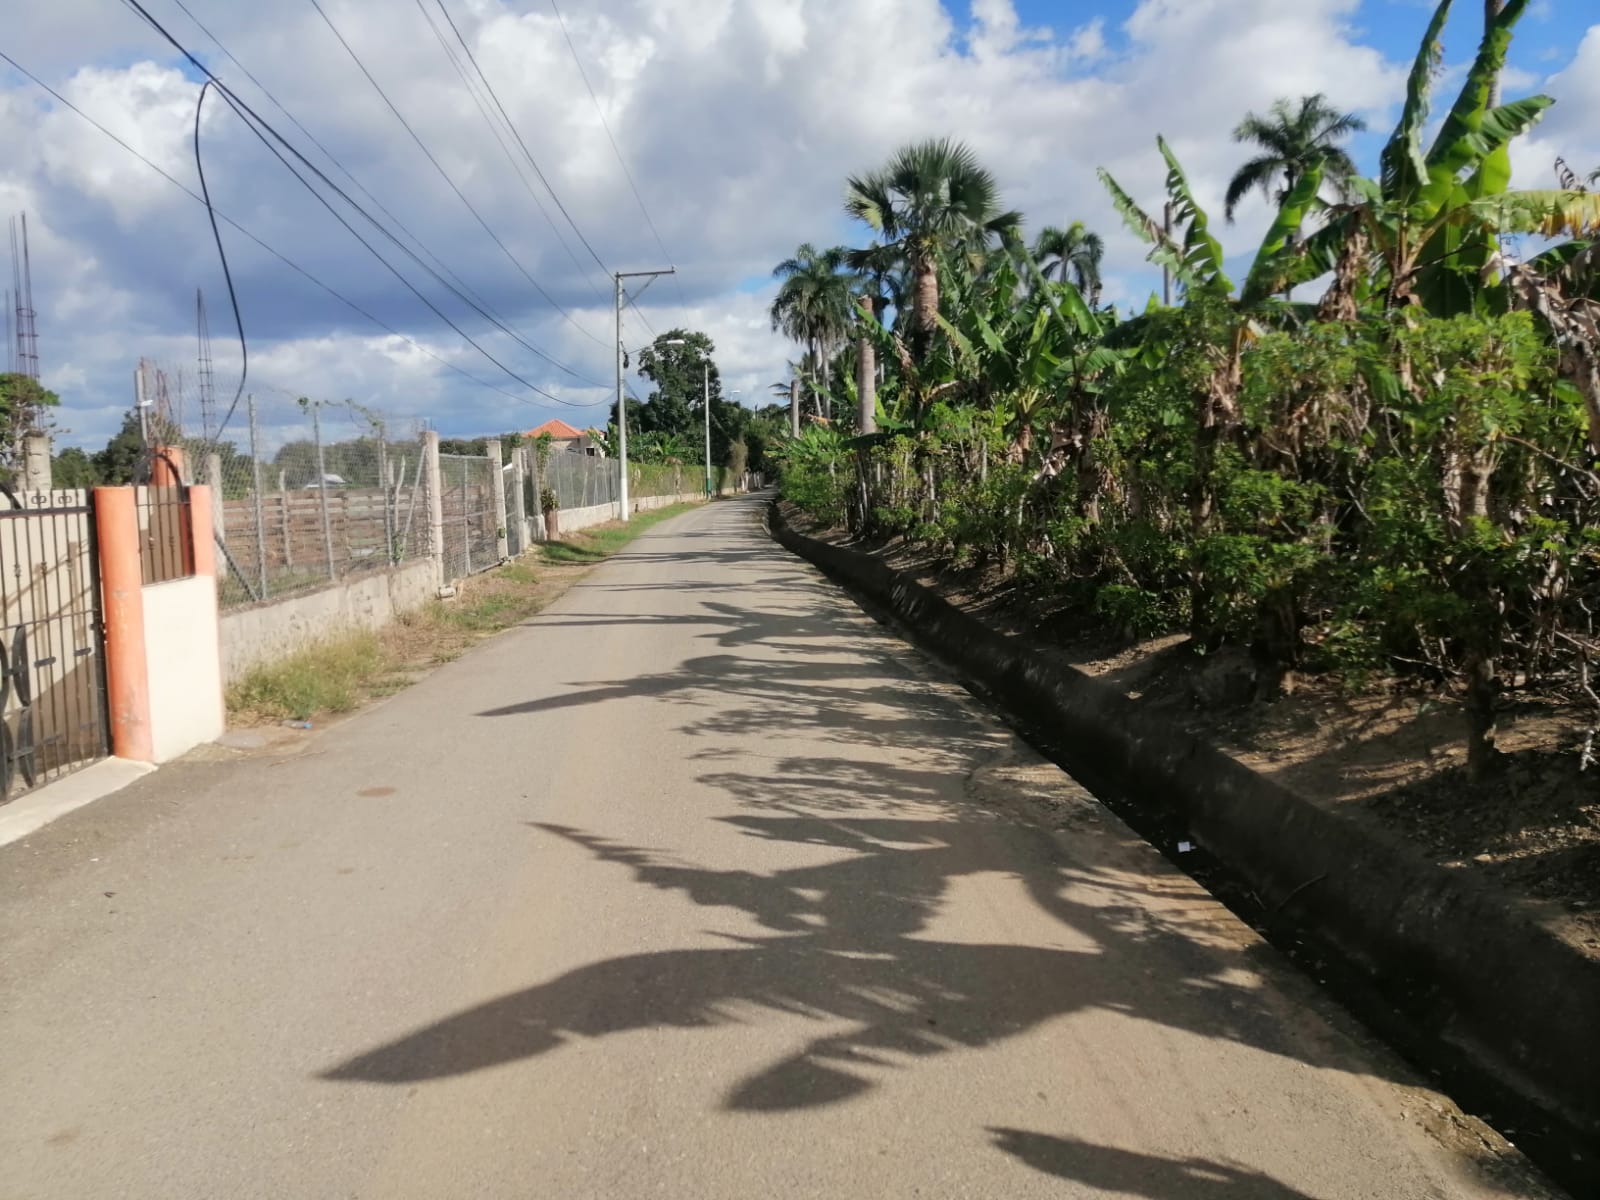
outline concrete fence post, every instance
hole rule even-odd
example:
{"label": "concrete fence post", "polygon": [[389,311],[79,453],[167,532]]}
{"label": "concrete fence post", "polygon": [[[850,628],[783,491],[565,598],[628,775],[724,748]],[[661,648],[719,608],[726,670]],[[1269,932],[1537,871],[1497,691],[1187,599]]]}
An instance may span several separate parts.
{"label": "concrete fence post", "polygon": [[22,488],[26,491],[49,492],[53,486],[51,462],[51,440],[49,434],[40,432],[26,434],[23,440],[23,459]]}
{"label": "concrete fence post", "polygon": [[278,473],[277,487],[280,503],[279,507],[280,523],[284,552],[284,564],[286,573],[291,572],[294,564],[292,537],[293,532],[292,528],[289,497],[286,482],[286,471],[280,469]]}
{"label": "concrete fence post", "polygon": [[519,445],[512,450],[514,520],[519,533],[518,540],[519,551],[526,553],[530,542],[529,526],[526,508],[526,477],[527,447]]}
{"label": "concrete fence post", "polygon": [[263,601],[268,598],[268,567],[263,488],[261,469],[261,445],[258,427],[256,406],[253,395],[248,396],[248,416],[251,453],[254,521],[257,547],[257,565],[259,596]]}
{"label": "concrete fence post", "polygon": [[327,572],[330,581],[337,581],[338,575],[334,554],[330,512],[328,501],[328,477],[320,428],[320,404],[313,404],[311,408],[313,420],[314,443],[318,476],[317,493],[319,500]]}
{"label": "concrete fence post", "polygon": [[[213,499],[212,516],[215,539],[225,547],[227,542],[226,519],[221,453],[211,452],[206,458],[206,481]],[[224,554],[216,559],[216,574],[219,579],[225,579],[228,572],[228,557]]]}
{"label": "concrete fence post", "polygon": [[493,485],[491,497],[496,531],[496,560],[503,562],[509,558],[508,517],[505,492],[504,465],[502,445],[500,439],[487,439],[486,452],[490,462]]}
{"label": "concrete fence post", "polygon": [[436,589],[442,589],[454,581],[445,579],[443,496],[440,461],[439,434],[430,430],[424,433],[422,473],[427,492],[429,527],[429,550],[433,562]]}

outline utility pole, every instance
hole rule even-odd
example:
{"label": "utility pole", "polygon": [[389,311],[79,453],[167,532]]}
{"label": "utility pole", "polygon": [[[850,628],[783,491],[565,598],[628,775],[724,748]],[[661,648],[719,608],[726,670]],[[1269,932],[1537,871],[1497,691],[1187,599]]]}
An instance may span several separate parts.
{"label": "utility pole", "polygon": [[629,512],[627,445],[627,421],[624,390],[624,347],[622,334],[623,280],[629,278],[645,278],[650,281],[659,276],[676,274],[675,266],[661,270],[614,273],[615,323],[615,354],[616,374],[615,381],[618,428],[618,447],[620,464],[619,499],[619,520],[627,521]]}
{"label": "utility pole", "polygon": [[710,406],[711,400],[709,388],[709,362],[703,362],[703,401],[705,421],[704,443],[705,449],[705,493],[708,499],[712,493],[711,446],[710,425]]}
{"label": "utility pole", "polygon": [[[1505,6],[1505,0],[1485,0],[1485,22],[1486,34],[1493,31]],[[1491,82],[1487,103],[1489,110],[1498,107],[1501,101],[1501,81],[1499,72],[1496,72]]]}
{"label": "utility pole", "polygon": [[[1172,302],[1172,279],[1170,266],[1164,264],[1162,269],[1163,279],[1163,305],[1170,308]],[[1166,238],[1170,242],[1172,231],[1172,205],[1169,201],[1164,204],[1163,211],[1163,231]]]}

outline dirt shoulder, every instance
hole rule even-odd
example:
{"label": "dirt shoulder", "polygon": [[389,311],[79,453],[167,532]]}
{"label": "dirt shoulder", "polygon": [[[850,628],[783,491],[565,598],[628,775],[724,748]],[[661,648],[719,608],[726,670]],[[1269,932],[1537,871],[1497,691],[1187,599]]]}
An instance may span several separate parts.
{"label": "dirt shoulder", "polygon": [[1466,780],[1463,715],[1456,697],[1373,678],[1357,691],[1317,676],[1295,675],[1273,700],[1254,699],[1243,656],[1198,654],[1182,635],[1128,643],[1086,634],[1061,614],[1042,608],[1014,584],[994,574],[952,571],[928,554],[897,542],[871,546],[850,542],[841,531],[818,530],[796,509],[784,507],[790,522],[811,536],[872,553],[995,629],[1028,638],[1158,715],[1327,809],[1399,834],[1439,864],[1492,883],[1526,906],[1541,924],[1591,957],[1600,958],[1600,767],[1579,768],[1594,713],[1533,696],[1512,696],[1498,729],[1503,768],[1491,779],[1474,785]]}

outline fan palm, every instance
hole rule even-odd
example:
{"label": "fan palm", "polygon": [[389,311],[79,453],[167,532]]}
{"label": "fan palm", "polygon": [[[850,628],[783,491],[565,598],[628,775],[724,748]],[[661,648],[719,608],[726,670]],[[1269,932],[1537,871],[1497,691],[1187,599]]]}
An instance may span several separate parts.
{"label": "fan palm", "polygon": [[903,259],[896,246],[876,243],[868,248],[848,251],[847,264],[856,276],[856,303],[860,312],[856,343],[858,414],[858,428],[861,433],[873,433],[876,427],[877,356],[871,330],[865,324],[880,325],[891,304],[898,312],[904,304]]}
{"label": "fan palm", "polygon": [[882,170],[848,179],[845,210],[871,227],[886,245],[895,247],[909,266],[912,279],[911,307],[914,331],[924,340],[936,327],[940,297],[939,262],[941,251],[960,244],[1005,235],[1020,225],[1020,214],[1001,211],[996,182],[967,146],[944,138],[903,147]]}
{"label": "fan palm", "polygon": [[1087,228],[1081,221],[1075,221],[1065,229],[1049,226],[1040,233],[1034,245],[1033,254],[1046,278],[1070,279],[1089,300],[1091,307],[1097,306],[1102,285],[1100,266],[1104,253],[1104,243],[1100,236]]}
{"label": "fan palm", "polygon": [[[851,277],[845,273],[847,249],[838,246],[820,250],[807,242],[799,247],[794,256],[775,267],[773,275],[783,281],[770,307],[771,326],[805,347],[813,378],[823,374],[822,368],[838,343],[845,337],[851,323]],[[819,415],[824,415],[825,395],[814,386]]]}
{"label": "fan palm", "polygon": [[1234,141],[1255,144],[1264,151],[1241,166],[1232,177],[1225,196],[1225,218],[1232,223],[1239,203],[1252,191],[1258,189],[1272,202],[1280,206],[1311,168],[1321,166],[1325,179],[1343,194],[1347,182],[1359,174],[1354,162],[1338,142],[1367,128],[1362,118],[1336,110],[1321,93],[1301,98],[1297,106],[1285,98],[1274,102],[1266,117],[1250,112],[1233,132]]}

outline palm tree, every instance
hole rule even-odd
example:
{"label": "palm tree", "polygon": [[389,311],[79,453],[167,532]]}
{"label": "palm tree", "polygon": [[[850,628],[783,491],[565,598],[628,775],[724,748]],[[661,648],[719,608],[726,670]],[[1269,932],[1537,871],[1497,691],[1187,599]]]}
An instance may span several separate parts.
{"label": "palm tree", "polygon": [[1070,279],[1087,298],[1091,307],[1097,307],[1102,286],[1100,267],[1104,252],[1104,243],[1099,235],[1091,231],[1080,221],[1075,221],[1065,229],[1049,226],[1040,233],[1033,249],[1034,258],[1041,264],[1041,273],[1047,278]]}
{"label": "palm tree", "polygon": [[1349,180],[1359,174],[1354,162],[1338,142],[1366,128],[1366,122],[1357,116],[1337,111],[1321,93],[1301,98],[1297,107],[1285,98],[1275,102],[1265,117],[1250,112],[1233,132],[1235,142],[1257,144],[1264,151],[1241,166],[1230,180],[1225,198],[1225,218],[1232,223],[1238,205],[1249,192],[1259,188],[1267,198],[1280,204],[1313,166],[1321,166],[1325,179],[1343,193]]}
{"label": "palm tree", "polygon": [[809,242],[799,246],[794,256],[778,264],[772,274],[783,281],[770,307],[771,326],[805,347],[811,370],[818,415],[825,416],[826,396],[816,380],[826,375],[825,365],[836,344],[842,341],[850,325],[852,304],[850,292],[851,277],[845,273],[847,250],[842,245],[820,251]]}
{"label": "palm tree", "polygon": [[858,431],[864,434],[876,432],[877,359],[875,346],[865,322],[881,326],[885,314],[891,305],[898,311],[903,307],[904,290],[902,277],[903,259],[897,247],[875,242],[870,248],[849,250],[846,261],[856,278],[855,300],[859,313],[856,344],[857,360]]}
{"label": "palm tree", "polygon": [[965,243],[1003,237],[1020,225],[1020,214],[1000,211],[997,183],[967,146],[944,138],[904,147],[879,171],[848,179],[845,210],[874,229],[885,246],[892,246],[907,263],[912,279],[912,329],[924,343],[935,327],[940,298],[939,263],[941,251]]}

